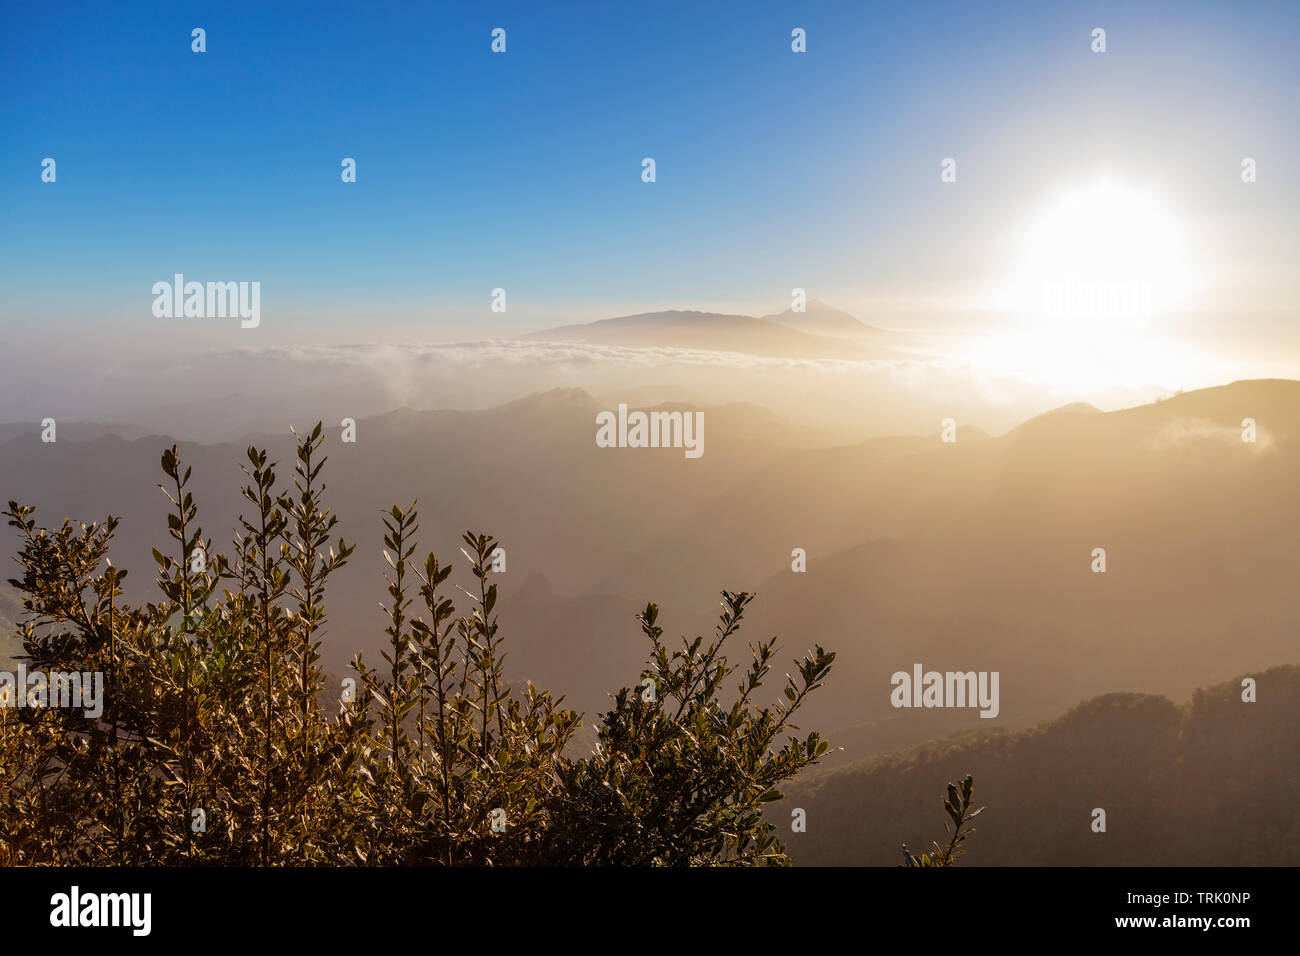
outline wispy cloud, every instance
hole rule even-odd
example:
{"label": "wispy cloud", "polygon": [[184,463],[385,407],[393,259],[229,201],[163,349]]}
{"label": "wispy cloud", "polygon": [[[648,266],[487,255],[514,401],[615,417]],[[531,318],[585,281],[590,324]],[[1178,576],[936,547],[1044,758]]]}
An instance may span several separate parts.
{"label": "wispy cloud", "polygon": [[798,359],[752,355],[748,353],[668,347],[629,347],[573,342],[541,342],[522,340],[489,340],[450,344],[371,344],[275,347],[231,350],[223,354],[244,359],[341,367],[366,367],[404,362],[459,368],[514,366],[569,366],[576,368],[610,365],[648,369],[675,367],[720,367],[742,369],[792,369],[825,372],[869,371],[878,369],[953,368],[953,364],[947,361]]}

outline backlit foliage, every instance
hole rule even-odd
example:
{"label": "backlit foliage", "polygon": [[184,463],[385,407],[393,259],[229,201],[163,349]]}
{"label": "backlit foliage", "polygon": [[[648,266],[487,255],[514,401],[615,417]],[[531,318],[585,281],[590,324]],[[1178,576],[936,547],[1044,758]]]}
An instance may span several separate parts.
{"label": "backlit foliage", "polygon": [[778,786],[825,754],[829,745],[815,732],[800,736],[791,718],[829,673],[834,656],[818,647],[788,678],[778,705],[757,703],[775,654],[775,642],[760,643],[731,697],[724,643],[736,634],[752,594],[724,592],[721,622],[709,643],[698,637],[670,651],[651,603],[638,618],[652,650],[640,684],[618,692],[598,724],[595,752],[575,757],[573,739],[581,718],[544,690],[506,683],[491,572],[494,538],[466,533],[461,550],[474,576],[469,613],[459,613],[446,590],[452,566],[417,554],[417,507],[394,507],[384,516],[385,638],[378,665],[354,658],[351,695],[327,685],[320,661],[328,579],[352,557],[356,546],[335,536],[336,518],[324,504],[320,424],[299,442],[291,482],[285,487],[265,451],[249,447],[243,469],[245,510],[228,559],[205,537],[176,446],[162,453],[163,489],[171,504],[168,548],[155,550],[159,602],[133,606],[124,596],[125,571],[112,564],[109,549],[119,520],[41,528],[31,507],[10,502],[6,515],[20,538],[19,576],[9,581],[25,599],[21,636],[27,671],[103,672],[104,712],[91,718],[79,708],[0,708],[0,865],[272,865],[777,864],[789,862],[761,808],[781,796]]}

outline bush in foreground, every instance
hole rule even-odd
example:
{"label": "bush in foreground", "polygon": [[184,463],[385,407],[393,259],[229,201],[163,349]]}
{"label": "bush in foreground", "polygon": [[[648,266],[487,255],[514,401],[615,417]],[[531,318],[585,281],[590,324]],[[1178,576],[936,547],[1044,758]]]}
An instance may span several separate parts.
{"label": "bush in foreground", "polygon": [[444,589],[452,566],[417,554],[417,509],[394,507],[385,516],[386,598],[383,661],[372,668],[358,654],[342,690],[326,689],[320,658],[328,581],[356,548],[334,535],[337,519],[324,504],[320,424],[298,442],[292,487],[282,488],[265,451],[248,448],[243,493],[250,515],[240,517],[231,557],[216,553],[202,529],[177,447],[162,453],[170,545],[154,552],[161,601],[133,606],[123,598],[125,571],[111,564],[110,545],[119,520],[40,528],[31,507],[10,502],[6,514],[19,536],[21,577],[9,581],[24,596],[23,664],[30,674],[103,674],[102,709],[65,706],[67,686],[17,687],[39,706],[0,707],[0,865],[396,865],[743,865],[787,863],[789,858],[761,809],[781,796],[778,786],[824,755],[829,745],[815,732],[800,736],[791,719],[827,676],[835,656],[819,647],[798,663],[774,706],[757,704],[776,653],[775,641],[757,644],[732,696],[725,645],[738,631],[752,594],[723,592],[721,620],[713,636],[667,646],[652,603],[638,617],[652,650],[638,685],[620,690],[597,726],[597,746],[588,757],[569,756],[580,717],[547,692],[505,682],[491,570],[495,539],[466,533],[462,549],[476,580],[469,613],[459,613]]}

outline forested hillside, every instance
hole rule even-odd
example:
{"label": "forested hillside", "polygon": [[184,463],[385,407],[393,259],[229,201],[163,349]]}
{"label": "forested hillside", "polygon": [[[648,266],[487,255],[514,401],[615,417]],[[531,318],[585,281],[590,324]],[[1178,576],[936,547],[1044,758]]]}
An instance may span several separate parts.
{"label": "forested hillside", "polygon": [[[991,808],[980,817],[969,858],[976,865],[1290,865],[1300,864],[1300,820],[1295,811],[1300,778],[1300,666],[1281,666],[1250,675],[1257,683],[1257,702],[1243,702],[1242,676],[1200,691],[1182,708],[1163,697],[1128,693],[1110,694],[1088,700],[1057,719],[1020,732],[977,729],[930,742],[903,752],[881,755],[823,775],[794,782],[772,819],[788,821],[792,807],[807,810],[807,832],[791,837],[788,848],[797,865],[895,865],[901,862],[900,838],[911,847],[923,846],[933,837],[937,787],[970,772],[980,784],[980,802]],[[1105,810],[1106,832],[1093,832],[1093,811]]]}

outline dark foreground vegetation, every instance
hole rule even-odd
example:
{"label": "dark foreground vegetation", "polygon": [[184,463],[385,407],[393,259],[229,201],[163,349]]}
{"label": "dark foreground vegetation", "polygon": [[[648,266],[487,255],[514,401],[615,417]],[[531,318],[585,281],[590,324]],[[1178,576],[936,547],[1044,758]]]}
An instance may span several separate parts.
{"label": "dark foreground vegetation", "polygon": [[205,538],[176,447],[161,455],[171,544],[155,553],[160,601],[129,605],[109,550],[118,520],[43,528],[30,507],[10,502],[7,514],[20,539],[20,575],[9,582],[23,597],[22,646],[26,671],[104,674],[103,713],[67,706],[0,707],[0,864],[509,865],[741,865],[786,863],[785,850],[761,811],[782,795],[777,787],[825,754],[829,745],[816,732],[800,734],[791,719],[830,671],[834,655],[818,647],[787,676],[776,705],[757,702],[774,661],[775,642],[758,642],[735,684],[724,648],[739,629],[751,594],[723,592],[721,619],[713,636],[667,645],[653,603],[638,616],[650,655],[638,685],[619,691],[597,725],[597,744],[588,757],[569,756],[580,717],[544,690],[509,685],[502,676],[491,537],[466,533],[462,550],[476,580],[463,614],[446,594],[451,565],[417,553],[416,507],[394,508],[384,516],[386,649],[375,667],[356,656],[352,676],[331,687],[319,663],[327,581],[356,548],[334,536],[336,519],[324,503],[320,425],[299,443],[291,488],[282,487],[264,451],[248,448],[243,496],[248,505],[228,559]]}
{"label": "dark foreground vegetation", "polygon": [[[1271,866],[1300,864],[1300,667],[1291,665],[1253,671],[1256,700],[1243,701],[1245,675],[1198,691],[1181,707],[1165,697],[1130,693],[1107,694],[1079,704],[1061,717],[1021,731],[975,729],[792,782],[783,805],[804,807],[811,825],[790,848],[796,864],[871,865],[896,861],[897,840],[918,841],[930,831],[932,809],[928,799],[937,781],[972,771],[983,782],[980,796],[999,811],[980,818],[979,864],[1037,866]],[[891,820],[888,833],[862,821]],[[1097,809],[1105,811],[1105,831],[1095,829]],[[773,820],[781,819],[782,803],[770,808]]]}

